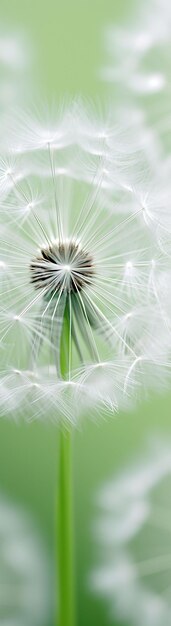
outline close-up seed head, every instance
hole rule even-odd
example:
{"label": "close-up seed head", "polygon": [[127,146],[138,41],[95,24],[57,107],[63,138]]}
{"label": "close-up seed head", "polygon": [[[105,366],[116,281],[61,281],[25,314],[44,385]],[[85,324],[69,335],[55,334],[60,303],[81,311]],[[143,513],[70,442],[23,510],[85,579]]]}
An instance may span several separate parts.
{"label": "close-up seed head", "polygon": [[69,240],[60,241],[56,241],[41,249],[39,254],[33,259],[30,265],[31,278],[31,282],[37,290],[40,289],[46,289],[45,295],[52,298],[63,292],[70,293],[76,293],[80,291],[88,285],[92,283],[93,273],[94,275],[93,257],[75,241]]}

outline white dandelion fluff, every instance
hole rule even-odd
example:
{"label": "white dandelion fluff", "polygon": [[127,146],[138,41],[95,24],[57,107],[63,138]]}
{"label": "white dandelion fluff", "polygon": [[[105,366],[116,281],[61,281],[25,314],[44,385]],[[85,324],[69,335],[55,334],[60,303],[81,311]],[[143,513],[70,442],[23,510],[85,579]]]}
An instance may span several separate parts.
{"label": "white dandelion fluff", "polygon": [[169,442],[154,439],[143,452],[143,458],[122,471],[120,475],[104,486],[99,497],[100,514],[96,526],[100,552],[99,565],[93,573],[91,578],[91,582],[94,589],[107,599],[110,608],[111,622],[117,617],[128,620],[135,626],[154,626],[170,625],[171,617],[170,587],[171,583],[171,514],[170,499],[171,477],[171,448]]}
{"label": "white dandelion fluff", "polygon": [[48,561],[44,547],[35,528],[27,514],[14,505],[1,494],[0,501],[0,623],[12,626],[23,626],[24,623],[30,626],[35,626],[47,624],[49,604],[50,577],[48,573],[49,569]]}
{"label": "white dandelion fluff", "polygon": [[[85,112],[79,112],[78,106],[72,106],[59,115],[57,124],[52,133],[33,123],[26,123],[26,133],[23,124],[11,136],[11,150],[5,150],[1,158],[0,185],[1,189],[0,230],[0,284],[1,294],[0,317],[0,344],[1,356],[0,397],[1,415],[19,416],[23,412],[29,417],[58,419],[62,416],[73,422],[87,406],[93,412],[103,408],[114,411],[127,404],[143,390],[165,385],[168,378],[169,366],[170,319],[162,300],[162,281],[168,274],[168,259],[159,248],[157,235],[160,224],[160,218],[155,206],[151,219],[139,192],[141,166],[147,162],[146,151],[143,145],[127,150],[115,146],[114,135],[94,129],[94,140],[90,133],[91,120],[87,126]],[[68,375],[62,376],[61,355],[61,343],[64,330],[67,334],[68,350],[66,356]],[[158,168],[155,164],[153,179],[158,179]]]}

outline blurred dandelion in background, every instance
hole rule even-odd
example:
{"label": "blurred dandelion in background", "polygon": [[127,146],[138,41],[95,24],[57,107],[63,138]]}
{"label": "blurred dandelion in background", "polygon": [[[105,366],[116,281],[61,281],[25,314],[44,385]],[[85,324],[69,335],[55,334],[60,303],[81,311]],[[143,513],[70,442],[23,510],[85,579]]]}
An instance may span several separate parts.
{"label": "blurred dandelion in background", "polygon": [[156,125],[159,134],[165,141],[169,141],[170,127],[170,112],[169,108],[171,80],[170,60],[171,46],[170,38],[171,22],[171,9],[169,0],[150,0],[150,2],[139,3],[135,2],[129,17],[125,20],[125,24],[115,25],[110,24],[104,31],[104,43],[109,62],[101,68],[100,73],[101,79],[109,85],[109,90],[113,86],[113,97],[122,104],[126,99],[135,108],[135,103],[143,109],[152,128]]}
{"label": "blurred dandelion in background", "polygon": [[7,110],[11,108],[14,110],[14,106],[21,104],[29,94],[29,90],[31,59],[31,50],[26,37],[19,32],[15,32],[6,27],[1,24],[0,35],[0,106],[1,120],[6,117]]}
{"label": "blurred dandelion in background", "polygon": [[133,463],[124,468],[121,473],[103,487],[98,497],[99,512],[95,525],[95,536],[99,546],[98,565],[91,577],[92,588],[108,601],[112,624],[116,617],[130,621],[133,626],[164,626],[169,626],[171,622],[171,602],[170,598],[171,580],[171,510],[170,501],[171,479],[171,442],[155,438],[144,447],[143,454]]}
{"label": "blurred dandelion in background", "polygon": [[49,612],[50,600],[50,569],[45,547],[32,521],[24,511],[12,503],[5,497],[1,493],[0,498],[0,623],[9,626],[46,626]]}
{"label": "blurred dandelion in background", "polygon": [[[160,244],[161,232],[168,228],[171,188],[162,187],[160,159],[149,135],[137,144],[134,139],[131,146],[131,129],[126,121],[120,134],[114,124],[96,125],[79,103],[59,109],[58,120],[46,126],[27,117],[12,125],[16,133],[8,136],[9,149],[4,148],[0,166],[1,207],[0,212],[1,231],[0,238],[0,279],[1,297],[0,320],[1,375],[0,386],[0,403],[2,414],[18,418],[22,412],[28,418],[63,420],[74,423],[87,406],[92,415],[102,408],[112,412],[129,405],[145,391],[167,385],[169,377],[170,319],[166,288],[170,280],[170,269],[167,255]],[[68,328],[68,347],[65,354],[67,365],[64,376],[60,359],[62,335],[64,327]],[[165,202],[163,216],[159,215],[163,197]],[[157,156],[152,165],[152,152]]]}

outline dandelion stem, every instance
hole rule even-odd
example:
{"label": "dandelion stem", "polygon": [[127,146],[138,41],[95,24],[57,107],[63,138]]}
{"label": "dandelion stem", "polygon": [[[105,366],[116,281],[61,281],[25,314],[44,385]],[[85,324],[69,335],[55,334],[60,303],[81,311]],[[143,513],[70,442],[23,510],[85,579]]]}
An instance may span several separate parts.
{"label": "dandelion stem", "polygon": [[[59,590],[58,599],[58,626],[75,626],[75,600],[74,577],[74,543],[73,520],[73,487],[72,464],[72,431],[64,429],[62,424],[59,435],[60,439],[59,450],[59,475],[58,498],[58,583]],[[68,373],[68,358],[69,352],[70,330],[69,317],[66,304],[66,310],[64,316],[60,353],[61,373],[63,378],[66,378]]]}

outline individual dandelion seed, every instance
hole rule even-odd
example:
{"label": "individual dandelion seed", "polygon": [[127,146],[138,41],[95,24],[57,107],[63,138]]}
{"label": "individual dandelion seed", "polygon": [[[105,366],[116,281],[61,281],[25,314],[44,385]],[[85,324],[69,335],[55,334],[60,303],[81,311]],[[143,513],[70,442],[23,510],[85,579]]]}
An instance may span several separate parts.
{"label": "individual dandelion seed", "polygon": [[100,508],[99,517],[95,526],[100,552],[99,564],[90,579],[94,589],[108,599],[112,624],[117,616],[120,620],[129,619],[134,626],[143,626],[144,622],[148,626],[169,626],[171,618],[170,587],[171,569],[171,532],[170,489],[171,471],[170,442],[154,437],[143,450],[143,455],[135,462],[121,471],[116,478],[108,482],[102,489],[98,499]]}
{"label": "individual dandelion seed", "polygon": [[28,514],[13,503],[2,494],[0,496],[0,617],[1,623],[8,624],[12,626],[19,626],[25,624],[39,626],[47,623],[49,617],[50,605],[49,598],[51,582],[51,573],[46,550],[34,525]]}

